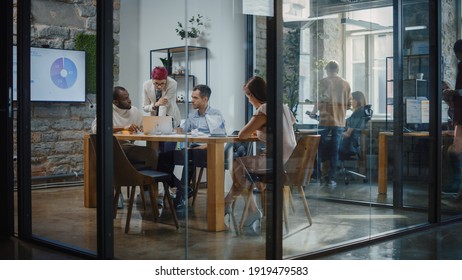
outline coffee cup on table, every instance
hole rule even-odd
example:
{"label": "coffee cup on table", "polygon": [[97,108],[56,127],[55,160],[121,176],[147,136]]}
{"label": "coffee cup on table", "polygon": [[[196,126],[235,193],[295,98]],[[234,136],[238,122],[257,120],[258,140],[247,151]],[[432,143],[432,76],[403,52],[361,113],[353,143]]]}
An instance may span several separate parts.
{"label": "coffee cup on table", "polygon": [[167,106],[159,106],[158,109],[158,116],[166,116],[167,110]]}

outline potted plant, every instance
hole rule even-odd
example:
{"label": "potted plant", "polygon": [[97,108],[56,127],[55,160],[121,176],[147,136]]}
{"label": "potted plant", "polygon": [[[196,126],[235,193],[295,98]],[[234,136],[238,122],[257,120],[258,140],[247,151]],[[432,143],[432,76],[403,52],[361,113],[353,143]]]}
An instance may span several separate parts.
{"label": "potted plant", "polygon": [[186,30],[182,23],[178,21],[178,25],[175,30],[178,36],[180,36],[181,40],[185,38],[197,38],[201,35],[202,29],[205,26],[203,20],[203,16],[199,14],[195,15],[197,16],[193,16],[187,21],[189,22],[188,26],[188,30]]}
{"label": "potted plant", "polygon": [[159,58],[161,61],[163,65],[167,70],[169,74],[172,74],[172,65],[173,63],[172,59],[172,55],[169,53],[167,57],[163,58]]}
{"label": "potted plant", "polygon": [[299,104],[299,82],[300,78],[299,74],[300,64],[299,60],[300,54],[300,31],[299,27],[294,29],[289,29],[285,35],[284,41],[283,52],[284,67],[283,84],[283,97],[284,103],[286,103],[295,117],[297,115],[297,111]]}

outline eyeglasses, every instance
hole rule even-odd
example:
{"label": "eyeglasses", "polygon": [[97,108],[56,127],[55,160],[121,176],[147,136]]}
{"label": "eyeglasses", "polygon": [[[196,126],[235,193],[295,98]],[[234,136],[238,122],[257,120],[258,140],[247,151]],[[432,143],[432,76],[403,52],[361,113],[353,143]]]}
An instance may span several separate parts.
{"label": "eyeglasses", "polygon": [[162,87],[166,85],[166,81],[164,81],[159,83],[157,82],[153,82],[153,84],[157,87],[162,86]]}

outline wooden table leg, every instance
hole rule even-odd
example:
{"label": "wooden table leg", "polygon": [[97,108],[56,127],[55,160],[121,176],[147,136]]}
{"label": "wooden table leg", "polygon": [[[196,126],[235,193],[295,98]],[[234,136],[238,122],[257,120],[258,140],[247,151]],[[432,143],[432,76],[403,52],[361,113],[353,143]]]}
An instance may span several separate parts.
{"label": "wooden table leg", "polygon": [[207,146],[207,213],[208,231],[222,231],[226,229],[224,221],[224,147],[223,143],[209,143]]}
{"label": "wooden table leg", "polygon": [[94,153],[90,152],[91,147],[90,144],[90,139],[89,135],[85,135],[84,138],[84,169],[84,206],[88,208],[93,208],[97,207],[96,183],[96,158]]}
{"label": "wooden table leg", "polygon": [[381,194],[385,194],[387,193],[387,189],[388,181],[387,183],[388,163],[388,139],[386,134],[380,133],[379,136],[379,143],[378,166],[378,193]]}

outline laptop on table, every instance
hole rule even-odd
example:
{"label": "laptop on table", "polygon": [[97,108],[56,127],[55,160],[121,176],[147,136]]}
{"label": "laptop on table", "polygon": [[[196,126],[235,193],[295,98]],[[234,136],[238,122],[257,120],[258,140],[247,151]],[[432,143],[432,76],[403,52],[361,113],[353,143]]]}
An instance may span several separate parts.
{"label": "laptop on table", "polygon": [[174,134],[173,127],[173,118],[170,116],[143,116],[142,124],[143,126],[143,133],[146,135],[159,135]]}

